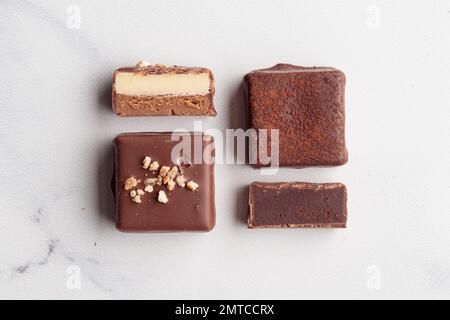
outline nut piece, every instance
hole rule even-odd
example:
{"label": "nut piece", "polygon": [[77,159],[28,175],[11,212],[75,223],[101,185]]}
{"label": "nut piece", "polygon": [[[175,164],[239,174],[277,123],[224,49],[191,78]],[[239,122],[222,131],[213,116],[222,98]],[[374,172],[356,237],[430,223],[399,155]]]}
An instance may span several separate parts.
{"label": "nut piece", "polygon": [[144,191],[149,193],[153,192],[153,186],[151,185],[147,185],[144,189]]}
{"label": "nut piece", "polygon": [[178,173],[178,168],[175,166],[171,168],[170,171],[167,172],[167,176],[168,176],[173,179],[175,178]]}
{"label": "nut piece", "polygon": [[141,60],[137,62],[136,67],[139,68],[143,68],[151,65],[150,63],[144,60]]}
{"label": "nut piece", "polygon": [[144,184],[147,186],[152,186],[156,184],[157,180],[157,178],[148,178],[144,180]]}
{"label": "nut piece", "polygon": [[159,174],[163,177],[165,177],[169,171],[170,169],[170,167],[166,166],[162,166],[159,172]]}
{"label": "nut piece", "polygon": [[130,193],[130,197],[134,198],[137,194],[136,190],[131,190]]}
{"label": "nut piece", "polygon": [[126,180],[124,184],[124,190],[130,190],[132,188],[137,186],[138,182],[138,180],[133,177],[131,177],[127,179]]}
{"label": "nut piece", "polygon": [[173,180],[169,180],[171,181],[168,181],[167,185],[167,189],[170,191],[173,191],[176,185],[176,184]]}
{"label": "nut piece", "polygon": [[158,194],[158,200],[160,203],[164,203],[164,204],[168,202],[168,199],[166,193],[164,191],[160,190]]}
{"label": "nut piece", "polygon": [[187,188],[192,191],[196,191],[199,186],[198,184],[193,181],[189,181],[186,185]]}
{"label": "nut piece", "polygon": [[136,191],[137,195],[139,195],[140,196],[145,194],[145,192],[141,189],[137,189]]}
{"label": "nut piece", "polygon": [[147,156],[146,155],[142,162],[142,168],[147,169],[149,168],[151,162],[151,158]]}
{"label": "nut piece", "polygon": [[158,170],[159,166],[159,163],[157,161],[153,161],[149,166],[149,170],[151,171],[155,171]]}
{"label": "nut piece", "polygon": [[162,185],[162,177],[159,175],[158,175],[156,183],[158,185]]}
{"label": "nut piece", "polygon": [[156,64],[155,63],[155,67],[160,68],[166,68],[166,65],[162,64],[158,64],[160,63]]}
{"label": "nut piece", "polygon": [[173,180],[168,176],[166,176],[162,178],[162,182],[163,184],[167,184],[170,180]]}
{"label": "nut piece", "polygon": [[178,185],[178,186],[183,187],[185,187],[186,183],[184,182],[186,182],[186,178],[182,175],[178,175],[180,176],[177,176],[175,180]]}
{"label": "nut piece", "polygon": [[141,199],[139,195],[137,195],[132,198],[132,202],[139,203],[141,203]]}

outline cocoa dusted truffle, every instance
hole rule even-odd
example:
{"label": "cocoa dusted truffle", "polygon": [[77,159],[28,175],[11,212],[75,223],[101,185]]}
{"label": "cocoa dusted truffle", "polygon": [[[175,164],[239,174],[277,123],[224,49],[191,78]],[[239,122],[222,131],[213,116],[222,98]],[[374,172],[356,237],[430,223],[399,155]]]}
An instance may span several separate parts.
{"label": "cocoa dusted truffle", "polygon": [[[348,159],[345,140],[344,92],[346,79],[344,73],[334,68],[322,67],[304,67],[287,64],[278,64],[271,68],[254,71],[246,75],[244,79],[248,90],[248,103],[250,123],[250,127],[256,129],[279,129],[279,166],[332,166],[345,164]],[[258,156],[256,166],[263,166]]]}

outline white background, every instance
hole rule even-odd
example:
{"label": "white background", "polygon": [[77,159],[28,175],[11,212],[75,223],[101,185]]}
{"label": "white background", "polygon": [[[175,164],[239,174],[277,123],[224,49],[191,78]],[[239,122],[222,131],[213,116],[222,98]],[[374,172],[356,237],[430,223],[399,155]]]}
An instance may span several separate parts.
{"label": "white background", "polygon": [[[450,1],[80,1],[24,1],[0,0],[0,298],[386,298],[450,298],[450,145]],[[216,170],[217,226],[208,234],[126,234],[115,231],[113,201],[109,185],[112,172],[112,140],[118,133],[134,131],[167,131],[177,128],[192,129],[195,118],[117,118],[110,109],[111,75],[116,67],[133,64],[141,59],[159,63],[209,67],[215,72],[217,117],[202,120],[204,129],[245,127],[241,82],[247,72],[281,62],[310,66],[319,65],[338,67],[346,73],[346,133],[350,159],[346,166],[331,168],[281,169],[277,176],[265,177],[246,165],[217,165]],[[253,181],[340,181],[347,184],[349,220],[347,230],[247,230],[246,225],[246,185]],[[80,267],[81,290],[67,288],[69,273]],[[81,14],[81,27],[76,29],[76,10],[68,6],[77,5]]]}

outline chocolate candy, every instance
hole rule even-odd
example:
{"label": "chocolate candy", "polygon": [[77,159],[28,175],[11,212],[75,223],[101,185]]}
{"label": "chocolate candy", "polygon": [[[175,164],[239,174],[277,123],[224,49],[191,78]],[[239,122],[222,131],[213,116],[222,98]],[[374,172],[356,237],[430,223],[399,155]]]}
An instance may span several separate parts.
{"label": "chocolate candy", "polygon": [[[119,135],[115,140],[115,187],[116,209],[116,225],[119,230],[128,232],[147,231],[209,231],[215,226],[214,183],[214,172],[213,153],[204,152],[208,147],[210,151],[214,145],[212,137],[198,133],[177,133],[175,141],[172,141],[173,134],[169,133],[129,133]],[[192,153],[196,150],[202,152],[203,158],[196,159]],[[181,138],[184,142],[184,148],[178,148]]]}
{"label": "chocolate candy", "polygon": [[119,116],[168,116],[172,115],[189,116],[196,116],[200,115],[211,116],[217,115],[213,104],[214,86],[214,79],[210,70],[205,68],[184,67],[178,66],[167,67],[163,65],[150,65],[142,60],[134,67],[126,67],[117,69],[114,73],[112,94],[113,110]]}
{"label": "chocolate candy", "polygon": [[[279,64],[271,68],[254,71],[248,74],[244,78],[248,88],[248,100],[250,123],[250,127],[256,129],[279,129],[279,166],[328,166],[345,164],[348,158],[345,144],[344,109],[344,99],[345,75],[340,71],[333,68],[319,67],[308,68],[286,64]],[[258,157],[256,166],[262,166],[263,162]]]}
{"label": "chocolate candy", "polygon": [[340,183],[307,183],[303,182],[283,183],[271,183],[255,182],[250,185],[249,192],[249,207],[248,224],[249,228],[280,228],[284,227],[293,228],[345,228],[347,219],[347,210],[346,206],[347,196],[346,189],[344,185]]}

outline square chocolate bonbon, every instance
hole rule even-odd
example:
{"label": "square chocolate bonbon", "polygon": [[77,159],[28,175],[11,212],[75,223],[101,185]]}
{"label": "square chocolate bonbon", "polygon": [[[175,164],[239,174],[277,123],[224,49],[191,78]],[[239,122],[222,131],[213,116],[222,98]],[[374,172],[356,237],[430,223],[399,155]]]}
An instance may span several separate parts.
{"label": "square chocolate bonbon", "polygon": [[[214,143],[213,137],[200,133],[177,133],[175,141],[173,133],[126,133],[118,136],[115,140],[115,187],[116,209],[116,225],[119,230],[129,232],[162,231],[209,231],[214,227],[215,223],[213,151],[208,155],[205,149],[213,150]],[[196,149],[202,152],[201,161],[194,161],[193,153]],[[174,149],[180,142],[183,138],[186,147],[174,153]]]}

